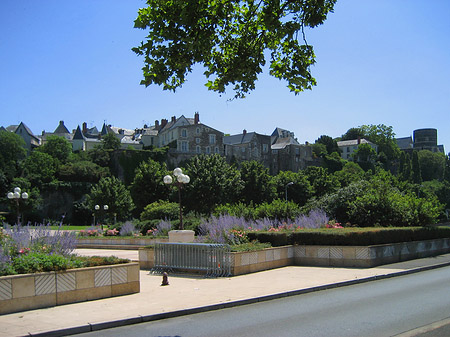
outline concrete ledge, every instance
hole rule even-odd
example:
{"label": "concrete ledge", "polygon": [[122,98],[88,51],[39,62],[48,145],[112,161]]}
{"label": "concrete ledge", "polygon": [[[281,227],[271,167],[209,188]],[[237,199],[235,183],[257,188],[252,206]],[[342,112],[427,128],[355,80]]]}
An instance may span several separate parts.
{"label": "concrete ledge", "polygon": [[90,238],[84,237],[86,238],[77,238],[77,248],[91,248],[126,249],[137,249],[141,247],[148,246],[157,243],[169,242],[169,238],[161,238],[141,237],[121,239],[119,238],[98,238],[94,237]]}
{"label": "concrete ledge", "polygon": [[75,269],[64,271],[17,275],[0,277],[0,314],[4,314],[59,305],[135,293],[140,292],[139,273],[139,263],[133,262],[131,263]]}

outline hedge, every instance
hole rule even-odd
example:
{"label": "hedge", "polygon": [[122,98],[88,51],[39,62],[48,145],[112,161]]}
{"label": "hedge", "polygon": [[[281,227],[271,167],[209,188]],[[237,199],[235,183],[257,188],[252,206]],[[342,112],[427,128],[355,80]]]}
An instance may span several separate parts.
{"label": "hedge", "polygon": [[348,246],[362,246],[406,242],[427,240],[443,238],[450,238],[450,227],[410,227],[408,228],[402,227],[400,228],[368,228],[319,229],[303,230],[296,232],[284,232],[280,233],[262,232],[252,232],[247,234],[250,240],[257,240],[263,243],[271,243],[273,247],[292,244],[305,245],[325,245]]}

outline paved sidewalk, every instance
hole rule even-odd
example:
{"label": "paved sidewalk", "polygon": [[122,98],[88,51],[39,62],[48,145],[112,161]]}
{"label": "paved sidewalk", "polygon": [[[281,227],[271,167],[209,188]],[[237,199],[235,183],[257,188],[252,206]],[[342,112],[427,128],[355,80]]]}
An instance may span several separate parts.
{"label": "paved sidewalk", "polygon": [[[209,278],[177,276],[169,275],[169,286],[161,287],[162,277],[145,271],[140,271],[141,293],[117,297],[10,314],[0,316],[0,337],[45,335],[60,336],[85,332],[118,326],[228,307],[341,286],[358,283],[420,271],[450,264],[450,253],[440,256],[409,261],[367,269],[357,268],[307,267],[294,266],[227,278]],[[113,255],[132,259],[137,260],[137,251],[78,249],[77,253],[85,255]]]}

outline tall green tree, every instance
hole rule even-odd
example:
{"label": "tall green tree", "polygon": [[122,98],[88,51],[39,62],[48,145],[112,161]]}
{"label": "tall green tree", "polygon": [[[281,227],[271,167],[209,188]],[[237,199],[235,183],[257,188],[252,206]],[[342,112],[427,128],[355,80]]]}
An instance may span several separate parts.
{"label": "tall green tree", "polygon": [[400,158],[400,150],[397,145],[395,139],[395,134],[392,126],[387,126],[383,124],[379,124],[377,125],[362,125],[360,128],[363,133],[365,138],[374,143],[378,145],[378,154],[383,153],[389,161],[395,160]]}
{"label": "tall green tree", "polygon": [[[123,183],[118,179],[114,177],[104,177],[97,184],[93,186],[87,200],[87,204],[90,209],[94,211],[95,204],[100,206],[99,212],[104,212],[102,215],[111,219],[116,213],[117,219],[125,220],[130,216],[134,206],[130,193]],[[109,208],[105,213],[102,207],[104,205],[108,205]]]}
{"label": "tall green tree", "polygon": [[25,173],[27,178],[31,183],[32,185],[41,189],[43,183],[48,183],[55,179],[56,170],[57,170],[55,161],[53,157],[46,153],[41,152],[37,151],[32,151],[29,157],[25,160],[24,167]]}
{"label": "tall green tree", "polygon": [[348,140],[354,140],[360,138],[364,138],[365,136],[365,134],[363,130],[359,127],[354,127],[347,130],[347,132],[341,136],[341,140],[343,141]]}
{"label": "tall green tree", "polygon": [[428,181],[436,179],[437,180],[442,181],[444,177],[445,163],[445,155],[441,153],[434,153],[428,150],[422,150],[418,152],[418,156],[421,173],[423,181]]}
{"label": "tall green tree", "polygon": [[404,181],[411,181],[412,177],[412,166],[410,157],[408,153],[402,152],[400,160],[399,174],[399,178]]}
{"label": "tall green tree", "polygon": [[163,181],[164,176],[169,173],[165,164],[160,164],[159,162],[149,159],[149,160],[140,164],[136,170],[134,179],[130,187],[131,195],[136,206],[136,212],[141,213],[148,204],[161,200],[167,200],[169,196],[169,190]]}
{"label": "tall green tree", "polygon": [[316,143],[322,144],[326,146],[327,153],[330,155],[334,152],[340,153],[340,150],[337,144],[337,143],[338,142],[331,137],[326,135],[322,135],[316,140],[315,144]]}
{"label": "tall green tree", "polygon": [[26,156],[25,142],[20,136],[14,133],[6,131],[0,131],[0,170],[8,181],[10,181],[16,176],[20,173],[20,164]]}
{"label": "tall green tree", "polygon": [[72,153],[72,147],[68,140],[63,137],[52,135],[53,136],[48,136],[44,144],[35,150],[48,154],[56,160],[60,164],[65,164],[69,159]]}
{"label": "tall green tree", "polygon": [[270,201],[274,198],[275,192],[269,173],[269,170],[260,163],[255,161],[244,161],[241,165],[240,169],[241,177],[243,184],[242,197],[247,204],[253,203],[255,204],[259,204],[265,201]]}
{"label": "tall green tree", "polygon": [[287,171],[281,171],[273,178],[275,187],[276,187],[277,198],[281,200],[285,200],[287,194],[288,200],[300,205],[304,205],[307,201],[313,194],[313,189],[305,174],[301,171],[297,172]]}
{"label": "tall green tree", "polygon": [[413,150],[411,167],[412,169],[412,182],[416,184],[420,184],[423,180],[422,179],[421,169],[418,156],[418,152]]}
{"label": "tall green tree", "polygon": [[336,178],[332,175],[328,173],[326,169],[322,167],[316,167],[312,166],[307,168],[304,172],[312,187],[313,191],[313,196],[320,197],[328,193],[333,192],[339,188],[339,183]]}
{"label": "tall green tree", "polygon": [[120,148],[121,144],[120,140],[115,136],[113,132],[110,132],[108,133],[102,137],[101,141],[102,143],[102,148],[105,150],[116,150]]}
{"label": "tall green tree", "polygon": [[270,55],[270,75],[288,81],[288,88],[295,93],[312,88],[316,83],[310,72],[310,66],[316,62],[313,47],[305,42],[305,28],[312,28],[324,23],[328,13],[332,11],[336,0],[272,1],[233,0],[229,1],[195,1],[191,2],[158,0],[147,0],[147,6],[140,9],[135,24],[136,28],[145,29],[149,32],[146,40],[132,50],[139,55],[144,56],[143,79],[140,83],[147,86],[153,84],[162,85],[165,90],[174,90],[185,83],[187,73],[191,72],[194,65],[198,63],[204,66],[208,89],[221,93],[225,92],[227,86],[232,85],[236,97],[241,97],[255,88],[255,83],[266,62],[266,55]]}
{"label": "tall green tree", "polygon": [[193,158],[186,164],[186,172],[190,177],[190,183],[186,185],[183,194],[183,202],[189,210],[193,210],[205,214],[210,214],[215,206],[220,204],[233,203],[237,202],[241,193],[243,186],[239,170],[229,165],[222,156],[216,154],[214,155],[201,155]]}

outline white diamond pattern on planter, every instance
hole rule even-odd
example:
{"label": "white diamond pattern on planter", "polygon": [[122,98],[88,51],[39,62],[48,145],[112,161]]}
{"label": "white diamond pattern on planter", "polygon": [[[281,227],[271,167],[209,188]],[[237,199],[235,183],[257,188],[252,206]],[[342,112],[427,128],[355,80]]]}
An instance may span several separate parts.
{"label": "white diamond pattern on planter", "polygon": [[356,250],[356,259],[368,259],[369,257],[369,249],[366,247],[357,247]]}
{"label": "white diamond pattern on planter", "polygon": [[119,284],[126,283],[127,281],[127,267],[121,267],[119,268],[112,268],[112,284]]}
{"label": "white diamond pattern on planter", "polygon": [[95,271],[94,281],[95,287],[98,287],[111,285],[111,268],[106,268],[108,269],[100,269]]}
{"label": "white diamond pattern on planter", "polygon": [[257,264],[258,262],[258,253],[256,252],[252,252],[250,253],[249,254],[249,264]]}
{"label": "white diamond pattern on planter", "polygon": [[329,258],[330,256],[330,249],[327,247],[319,247],[318,250],[318,258]]}
{"label": "white diamond pattern on planter", "polygon": [[55,274],[51,273],[53,274],[44,275],[40,275],[35,277],[35,289],[36,295],[40,295],[51,294],[56,292],[56,278]]}
{"label": "white diamond pattern on planter", "polygon": [[0,300],[5,300],[12,299],[12,286],[11,279],[7,279],[5,280],[0,280]]}
{"label": "white diamond pattern on planter", "polygon": [[306,257],[306,247],[302,246],[295,246],[295,256],[298,257]]}
{"label": "white diamond pattern on planter", "polygon": [[57,274],[57,292],[63,292],[76,290],[76,276],[74,272],[69,272],[65,273]]}
{"label": "white diamond pattern on planter", "polygon": [[343,257],[343,248],[341,247],[330,247],[330,258],[338,259],[342,259]]}
{"label": "white diamond pattern on planter", "polygon": [[266,259],[267,263],[269,261],[273,261],[274,259],[274,250],[267,250],[266,253]]}
{"label": "white diamond pattern on planter", "polygon": [[289,247],[288,249],[287,256],[289,258],[293,258],[294,256],[294,251],[293,247]]}
{"label": "white diamond pattern on planter", "polygon": [[242,266],[249,265],[249,253],[245,253],[241,255],[241,264]]}
{"label": "white diamond pattern on planter", "polygon": [[274,253],[274,260],[278,260],[281,259],[281,250],[279,249],[275,249],[273,255]]}

